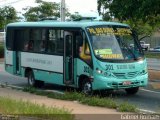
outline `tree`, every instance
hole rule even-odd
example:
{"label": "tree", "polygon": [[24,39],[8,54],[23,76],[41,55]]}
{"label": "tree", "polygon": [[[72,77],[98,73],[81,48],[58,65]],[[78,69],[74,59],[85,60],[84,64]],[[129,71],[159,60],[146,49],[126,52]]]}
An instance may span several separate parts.
{"label": "tree", "polygon": [[[100,14],[104,15],[106,14],[110,16],[110,18],[108,19],[116,18],[120,21],[122,22],[126,22],[130,24],[134,29],[138,29],[139,30],[138,28],[144,29],[148,28],[149,31],[146,31],[147,33],[150,31],[154,31],[158,26],[160,22],[160,4],[159,0],[98,0],[98,10]],[[143,33],[141,33],[143,30],[138,32],[141,34]],[[145,32],[144,34],[146,34]],[[144,28],[143,27],[144,25]]]}
{"label": "tree", "polygon": [[74,20],[78,19],[82,17],[79,13],[80,12],[75,12],[75,13],[70,15],[70,19],[73,20]]}
{"label": "tree", "polygon": [[36,7],[30,7],[24,8],[25,11],[27,11],[23,14],[26,20],[29,21],[36,21],[40,20],[44,18],[53,17],[60,17],[60,5],[59,3],[51,2],[47,2],[40,0],[36,0],[36,3],[39,5]]}
{"label": "tree", "polygon": [[9,23],[18,21],[20,19],[17,17],[17,13],[15,9],[16,8],[14,8],[10,6],[6,6],[2,8],[0,8],[0,29],[4,29],[4,26]]}

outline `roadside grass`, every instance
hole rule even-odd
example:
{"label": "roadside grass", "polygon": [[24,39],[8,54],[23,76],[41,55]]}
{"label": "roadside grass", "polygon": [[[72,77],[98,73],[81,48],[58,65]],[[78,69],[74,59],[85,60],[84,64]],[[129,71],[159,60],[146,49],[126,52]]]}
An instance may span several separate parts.
{"label": "roadside grass", "polygon": [[119,111],[124,112],[130,112],[131,111],[138,112],[138,110],[136,110],[136,106],[135,105],[131,105],[127,102],[123,102],[125,103],[120,104],[118,108]]}
{"label": "roadside grass", "polygon": [[146,52],[145,53],[146,58],[155,58],[160,59],[160,53],[156,53]]}
{"label": "roadside grass", "polygon": [[19,100],[20,101],[4,97],[0,97],[0,113],[4,115],[10,115],[26,117],[26,116],[30,117],[41,118],[52,120],[50,119],[59,120],[71,120],[75,117],[74,116],[70,114],[70,112],[64,109],[63,110],[58,108],[48,107],[47,107],[44,105],[40,105],[25,101]]}
{"label": "roadside grass", "polygon": [[121,104],[117,103],[113,98],[107,97],[101,98],[98,96],[85,96],[84,94],[76,92],[66,92],[63,94],[62,94],[51,92],[46,91],[37,89],[32,87],[26,87],[22,90],[25,92],[28,92],[39,95],[46,96],[50,98],[58,99],[62,100],[77,101],[80,103],[92,106],[96,106],[109,108],[116,109],[120,112],[138,112],[136,106],[130,104],[126,102],[125,102]]}

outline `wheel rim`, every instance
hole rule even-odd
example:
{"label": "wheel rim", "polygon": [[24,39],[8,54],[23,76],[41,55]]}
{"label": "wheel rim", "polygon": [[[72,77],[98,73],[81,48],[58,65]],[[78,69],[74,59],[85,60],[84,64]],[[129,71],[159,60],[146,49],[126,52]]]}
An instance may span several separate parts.
{"label": "wheel rim", "polygon": [[83,93],[89,95],[87,94],[91,94],[92,90],[92,87],[90,82],[86,82],[83,87]]}

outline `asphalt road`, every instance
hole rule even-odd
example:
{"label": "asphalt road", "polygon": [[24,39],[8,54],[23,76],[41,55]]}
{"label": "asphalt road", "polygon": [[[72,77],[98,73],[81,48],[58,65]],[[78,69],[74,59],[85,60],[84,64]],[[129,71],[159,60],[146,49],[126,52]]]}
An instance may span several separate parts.
{"label": "asphalt road", "polygon": [[27,79],[25,78],[15,76],[8,73],[4,71],[4,65],[2,64],[0,64],[0,83],[4,84],[8,84],[22,86],[22,87],[27,85],[28,83],[27,84]]}
{"label": "asphalt road", "polygon": [[[111,94],[114,99],[120,103],[125,101],[127,102],[135,105],[140,109],[151,111],[157,112],[160,113],[160,91],[157,91],[151,90],[149,86],[145,88],[141,88],[139,92],[135,95],[130,95],[130,96],[126,94],[123,90],[116,91]],[[4,71],[3,66],[4,65],[0,64],[0,83],[4,83],[5,85],[5,83],[9,84],[24,87],[22,86],[27,86],[27,79],[15,76],[9,74]]]}
{"label": "asphalt road", "polygon": [[120,90],[122,91],[116,91],[113,96],[113,98],[116,98],[114,99],[120,103],[125,102],[126,102],[130,103],[134,105],[140,109],[144,111],[151,112],[153,112],[160,113],[160,90],[159,92],[157,91],[151,90],[147,88],[140,88],[139,92],[135,95],[127,95],[124,91]]}

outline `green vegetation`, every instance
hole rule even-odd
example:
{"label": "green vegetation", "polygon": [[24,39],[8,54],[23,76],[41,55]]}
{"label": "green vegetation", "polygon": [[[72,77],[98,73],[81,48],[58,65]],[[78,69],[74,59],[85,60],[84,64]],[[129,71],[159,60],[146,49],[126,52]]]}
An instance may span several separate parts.
{"label": "green vegetation", "polygon": [[[160,7],[158,7],[160,4],[159,0],[153,0],[155,1],[147,0],[136,0],[138,1],[132,0],[99,0],[97,1],[98,5],[98,9],[99,13],[103,16],[103,19],[107,21],[110,20],[117,20],[121,22],[127,22],[131,27],[137,31],[138,31],[139,35],[146,35],[150,34],[158,29],[159,29],[160,21]],[[121,9],[122,8],[124,9]]]}
{"label": "green vegetation", "polygon": [[146,53],[145,54],[146,58],[155,58],[160,59],[160,53],[152,53],[148,52]]}
{"label": "green vegetation", "polygon": [[56,17],[60,17],[60,4],[55,2],[46,2],[42,0],[36,0],[35,2],[39,5],[35,7],[30,7],[24,8],[25,11],[27,11],[23,14],[26,20],[29,21],[36,21],[49,17],[54,17],[52,16]]}
{"label": "green vegetation", "polygon": [[113,99],[109,98],[105,98],[93,97],[87,98],[87,97],[84,99],[82,99],[81,103],[86,104],[92,106],[98,106],[103,107],[112,108],[116,109],[118,107],[116,103]]}
{"label": "green vegetation", "polygon": [[0,29],[4,29],[7,23],[8,24],[9,23],[18,21],[18,19],[20,19],[17,14],[17,12],[14,7],[10,6],[3,6],[5,7],[0,7]]}
{"label": "green vegetation", "polygon": [[0,44],[0,58],[3,58],[4,56],[4,46],[1,42]]}
{"label": "green vegetation", "polygon": [[96,106],[110,108],[116,109],[120,111],[121,112],[135,112],[137,111],[135,106],[133,105],[128,104],[124,103],[119,105],[114,99],[106,97],[107,98],[101,98],[97,96],[89,97],[90,96],[85,96],[84,94],[76,92],[66,92],[63,94],[56,93],[44,91],[43,90],[39,90],[35,88],[31,87],[27,87],[23,89],[23,91],[28,92],[39,95],[48,96],[46,97],[52,98],[64,100],[77,101],[83,104],[86,104],[92,106]]}
{"label": "green vegetation", "polygon": [[71,113],[67,111],[67,110],[49,107],[44,106],[46,105],[41,105],[41,106],[37,104],[35,104],[28,102],[13,100],[8,98],[2,97],[0,97],[0,113],[4,115],[10,115],[8,114],[17,115],[32,117],[50,119],[59,120],[72,120],[74,118],[73,115],[69,114]]}
{"label": "green vegetation", "polygon": [[[119,111],[124,112],[131,112],[131,111],[137,112],[136,108],[136,106],[132,105],[131,105],[127,102],[123,102],[125,103],[120,104],[118,108]],[[135,111],[135,110],[136,110],[136,111]]]}

